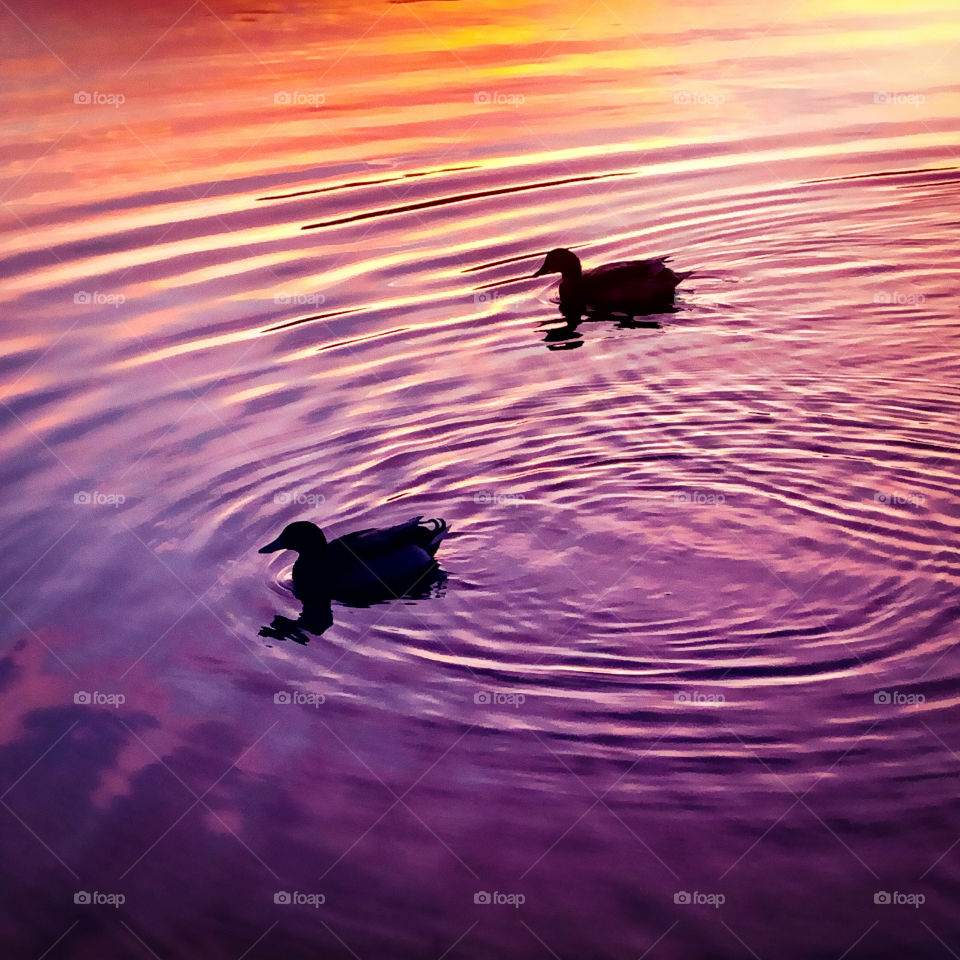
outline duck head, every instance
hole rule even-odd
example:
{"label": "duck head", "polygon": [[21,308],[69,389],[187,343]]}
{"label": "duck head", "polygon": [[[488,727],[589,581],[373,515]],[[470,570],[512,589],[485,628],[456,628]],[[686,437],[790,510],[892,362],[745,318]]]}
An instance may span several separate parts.
{"label": "duck head", "polygon": [[259,553],[269,553],[287,549],[295,551],[299,553],[322,550],[327,542],[322,530],[310,521],[297,521],[286,526],[282,532],[276,539],[259,549]]}
{"label": "duck head", "polygon": [[579,278],[581,274],[581,265],[578,256],[569,250],[561,248],[555,248],[548,253],[542,266],[533,276],[538,277],[546,274],[559,273],[565,278]]}

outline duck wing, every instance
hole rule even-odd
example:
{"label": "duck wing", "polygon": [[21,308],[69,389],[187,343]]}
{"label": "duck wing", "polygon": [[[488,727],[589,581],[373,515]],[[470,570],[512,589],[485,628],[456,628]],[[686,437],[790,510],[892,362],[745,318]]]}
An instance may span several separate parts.
{"label": "duck wing", "polygon": [[345,603],[362,604],[412,594],[422,590],[436,579],[438,568],[433,555],[448,530],[446,522],[439,519],[423,521],[420,516],[401,524],[383,529],[372,528],[351,533],[327,544],[321,578],[326,592],[333,598]]}
{"label": "duck wing", "polygon": [[359,560],[368,561],[405,550],[411,547],[419,547],[432,557],[449,529],[447,523],[441,519],[429,519],[425,521],[419,516],[397,525],[383,529],[371,528],[351,533],[331,542],[328,546],[331,556],[341,558],[347,562]]}
{"label": "duck wing", "polygon": [[688,274],[676,274],[666,263],[668,257],[645,260],[617,262],[600,266],[585,273],[583,277],[583,284],[588,302],[601,305],[655,302],[671,298],[676,287]]}
{"label": "duck wing", "polygon": [[636,279],[656,278],[665,273],[674,274],[667,265],[668,257],[660,257],[646,260],[624,261],[605,264],[584,272],[584,279],[593,282],[611,283]]}

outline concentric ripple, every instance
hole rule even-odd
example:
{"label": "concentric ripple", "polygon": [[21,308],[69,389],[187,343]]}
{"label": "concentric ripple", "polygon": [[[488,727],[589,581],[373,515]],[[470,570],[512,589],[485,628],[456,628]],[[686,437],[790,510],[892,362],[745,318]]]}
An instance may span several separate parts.
{"label": "concentric ripple", "polygon": [[[35,861],[29,835],[5,851],[25,892],[11,940],[36,957],[68,926],[61,907],[78,884],[142,897],[132,929],[163,956],[215,942],[236,958],[272,924],[273,890],[326,890],[323,920],[293,916],[264,942],[265,956],[339,955],[440,957],[463,934],[463,956],[543,956],[541,936],[565,956],[642,956],[724,955],[716,918],[691,911],[668,937],[676,890],[727,890],[723,923],[754,956],[841,956],[868,926],[872,890],[924,888],[930,929],[949,931],[953,908],[958,683],[960,391],[957,87],[949,52],[957,37],[955,9],[932,1],[922,11],[781,9],[619,4],[528,14],[496,4],[291,5],[251,11],[200,4],[171,26],[171,11],[149,6],[81,42],[61,21],[36,23],[43,48],[7,50],[13,123],[5,135],[3,412],[6,650],[0,674],[12,713],[4,735],[12,809],[63,863]],[[445,517],[453,531],[439,552],[445,577],[427,596],[362,608],[333,604],[333,625],[305,647],[260,635],[274,617],[299,615],[289,587],[291,556],[255,553],[290,520],[313,518],[331,535],[420,515]],[[681,286],[676,311],[642,320],[564,321],[555,305],[555,278],[532,278],[548,248],[572,247],[587,264],[661,254],[694,275]],[[528,892],[527,913],[476,922],[472,895],[486,888]],[[918,955],[915,923],[864,939],[865,956]],[[75,957],[127,950],[105,927],[77,936]],[[124,710],[93,715],[72,698],[79,690],[124,693]],[[79,88],[126,93],[120,107],[73,102]],[[171,789],[206,801],[181,823]],[[57,762],[17,779],[61,735]]]}

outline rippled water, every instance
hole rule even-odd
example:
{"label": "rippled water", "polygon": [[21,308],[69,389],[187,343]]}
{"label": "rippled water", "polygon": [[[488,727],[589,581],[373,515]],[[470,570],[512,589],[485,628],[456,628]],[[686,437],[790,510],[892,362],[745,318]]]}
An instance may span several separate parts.
{"label": "rippled water", "polygon": [[[4,941],[14,957],[884,957],[956,955],[958,840],[958,441],[958,20],[955,4],[491,3],[298,4],[3,7],[3,396],[3,785]],[[261,626],[299,610],[288,589],[290,554],[256,555],[287,521],[312,517],[333,535],[420,515],[445,517],[455,531],[439,551],[446,579],[424,598],[360,608],[334,605],[334,626],[305,646],[260,637]],[[588,264],[668,252],[687,271],[675,312],[646,323],[560,320],[552,278],[526,279],[556,245],[573,246]]]}

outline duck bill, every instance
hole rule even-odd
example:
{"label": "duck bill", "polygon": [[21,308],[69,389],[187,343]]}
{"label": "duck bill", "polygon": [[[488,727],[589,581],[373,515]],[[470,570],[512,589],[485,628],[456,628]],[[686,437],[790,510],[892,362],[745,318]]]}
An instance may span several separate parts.
{"label": "duck bill", "polygon": [[531,276],[534,277],[538,277],[546,274],[547,272],[545,263]]}
{"label": "duck bill", "polygon": [[281,541],[283,537],[278,537],[278,538],[259,549],[257,553],[264,554],[280,551],[279,550],[286,549]]}

